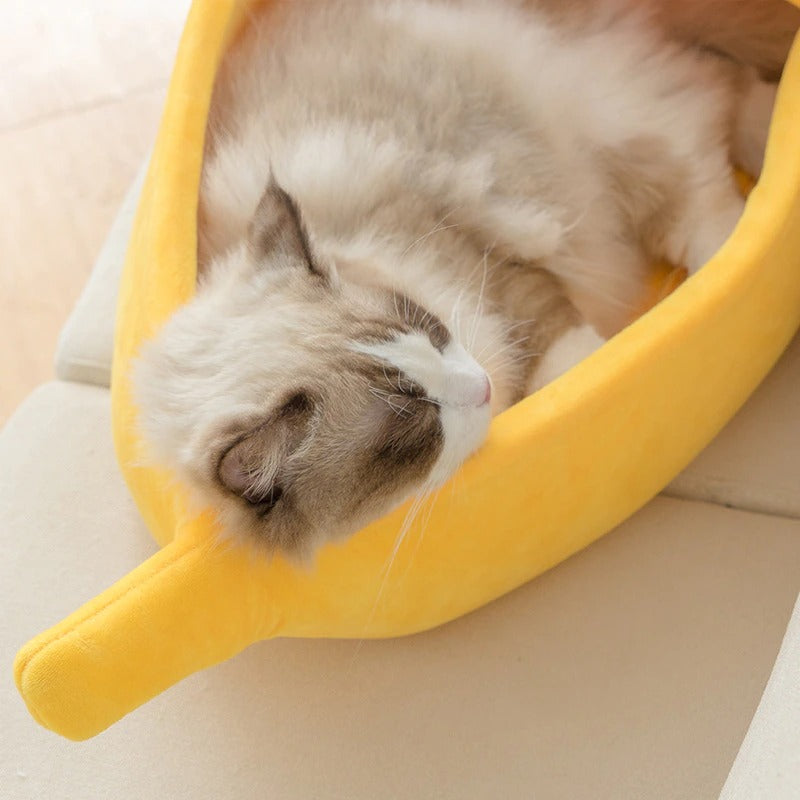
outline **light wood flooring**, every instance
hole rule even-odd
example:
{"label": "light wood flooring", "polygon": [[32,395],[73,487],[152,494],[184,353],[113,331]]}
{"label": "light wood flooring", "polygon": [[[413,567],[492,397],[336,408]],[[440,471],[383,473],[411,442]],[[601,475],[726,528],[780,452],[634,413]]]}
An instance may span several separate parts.
{"label": "light wood flooring", "polygon": [[189,0],[80,0],[0,0],[0,15],[4,19],[0,41],[0,333],[0,425],[35,386],[53,376],[52,362],[58,333],[87,278],[116,210],[155,136],[166,86]]}

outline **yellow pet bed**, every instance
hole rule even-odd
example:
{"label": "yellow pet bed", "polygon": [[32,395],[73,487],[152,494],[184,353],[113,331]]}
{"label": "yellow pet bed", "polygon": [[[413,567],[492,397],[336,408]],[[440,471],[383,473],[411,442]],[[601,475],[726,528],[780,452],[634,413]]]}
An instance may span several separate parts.
{"label": "yellow pet bed", "polygon": [[140,465],[128,368],[139,347],[195,289],[197,202],[205,125],[216,68],[248,5],[234,0],[196,0],[187,23],[131,241],[120,295],[112,391],[114,436],[123,473],[145,519],[163,549],[122,580],[22,648],[15,665],[16,682],[33,716],[43,725],[71,739],[89,738],[188,674],[231,657],[254,641],[272,636],[381,638],[425,630],[473,610],[545,571],[614,527],[664,487],[716,434],[763,378],[800,325],[800,47],[796,43],[780,89],[763,175],[732,238],[703,270],[577,368],[495,419],[486,445],[418,516],[397,550],[396,539],[409,510],[404,507],[343,543],[325,546],[313,571],[300,571],[279,558],[269,561],[215,539],[209,513],[192,518],[182,491],[167,474]]}

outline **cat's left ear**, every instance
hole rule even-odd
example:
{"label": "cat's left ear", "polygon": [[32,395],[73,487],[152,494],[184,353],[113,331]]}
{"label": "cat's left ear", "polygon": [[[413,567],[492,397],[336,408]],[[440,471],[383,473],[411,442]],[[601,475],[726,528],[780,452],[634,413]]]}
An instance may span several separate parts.
{"label": "cat's left ear", "polygon": [[270,182],[261,198],[249,228],[250,246],[258,262],[281,268],[302,268],[314,275],[330,280],[333,276],[333,267],[321,258],[315,249],[298,203],[271,177]]}

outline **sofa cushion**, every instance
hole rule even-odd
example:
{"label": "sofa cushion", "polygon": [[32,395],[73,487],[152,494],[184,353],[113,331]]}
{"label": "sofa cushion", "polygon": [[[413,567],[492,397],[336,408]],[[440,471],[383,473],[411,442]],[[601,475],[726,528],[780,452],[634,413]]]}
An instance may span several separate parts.
{"label": "sofa cushion", "polygon": [[[187,799],[261,797],[372,800],[376,797],[420,798],[573,797],[611,798],[716,797],[737,751],[774,660],[800,581],[800,522],[730,510],[706,504],[659,498],[613,533],[534,582],[471,615],[424,635],[385,641],[278,640],[258,644],[231,661],[195,675],[129,715],[100,736],[76,746],[43,730],[30,718],[9,677],[0,688],[0,715],[4,730],[0,769],[12,798],[120,796]],[[0,568],[5,607],[0,630],[7,665],[19,645],[131,569],[154,550],[119,476],[109,438],[109,393],[94,387],[51,382],[34,392],[0,434],[0,543],[6,555]]]}
{"label": "sofa cushion", "polygon": [[59,336],[55,358],[55,374],[60,379],[93,384],[106,387],[110,385],[117,300],[119,285],[129,238],[146,169],[145,163],[127,193],[98,256],[89,279]]}
{"label": "sofa cushion", "polygon": [[798,335],[756,392],[716,438],[668,487],[667,495],[712,502],[733,507],[781,515],[800,519],[800,385],[800,335]]}
{"label": "sofa cushion", "polygon": [[800,598],[796,605],[785,637],[766,689],[736,760],[725,784],[720,800],[751,800],[755,798],[768,798],[772,800],[796,800],[800,795],[800,686]]}

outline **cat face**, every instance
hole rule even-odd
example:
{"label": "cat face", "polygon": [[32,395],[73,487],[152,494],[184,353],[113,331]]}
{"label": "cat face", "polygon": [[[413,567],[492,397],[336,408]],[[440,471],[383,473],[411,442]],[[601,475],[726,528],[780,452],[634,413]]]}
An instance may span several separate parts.
{"label": "cat face", "polygon": [[273,183],[263,197],[247,241],[227,256],[207,285],[165,325],[158,337],[144,348],[134,376],[142,432],[155,457],[182,475],[202,502],[215,508],[225,530],[302,559],[323,541],[353,532],[411,495],[440,485],[482,443],[489,425],[491,388],[487,374],[452,337],[443,322],[408,298],[385,289],[357,287],[339,282],[333,265],[323,263],[313,248],[294,202]]}

